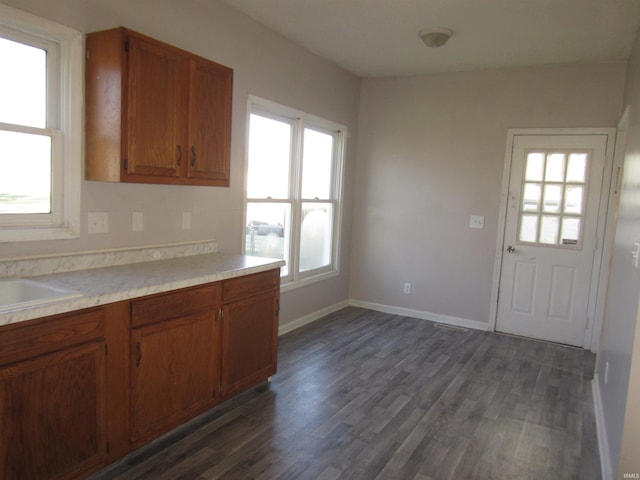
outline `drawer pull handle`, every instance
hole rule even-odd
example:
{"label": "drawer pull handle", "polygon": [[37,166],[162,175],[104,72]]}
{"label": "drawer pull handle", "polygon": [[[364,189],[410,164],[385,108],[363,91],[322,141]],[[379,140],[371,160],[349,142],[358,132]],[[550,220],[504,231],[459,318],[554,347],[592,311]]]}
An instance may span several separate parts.
{"label": "drawer pull handle", "polygon": [[177,145],[177,165],[180,166],[182,157],[182,152],[181,145]]}
{"label": "drawer pull handle", "polygon": [[141,362],[142,357],[142,353],[141,346],[140,342],[136,342],[136,367],[139,367]]}
{"label": "drawer pull handle", "polygon": [[192,146],[191,149],[192,156],[191,163],[191,167],[194,167],[196,163],[196,151],[194,146]]}

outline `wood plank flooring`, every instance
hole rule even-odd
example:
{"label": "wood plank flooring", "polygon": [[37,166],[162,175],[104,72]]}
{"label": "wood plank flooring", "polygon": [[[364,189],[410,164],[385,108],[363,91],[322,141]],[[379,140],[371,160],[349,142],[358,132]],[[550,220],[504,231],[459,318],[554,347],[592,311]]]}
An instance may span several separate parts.
{"label": "wood plank flooring", "polygon": [[600,472],[590,380],[595,356],[583,350],[480,331],[459,332],[435,327],[431,322],[350,307],[307,326],[280,337],[279,370],[268,387],[257,388],[221,406],[177,432],[93,477],[97,480],[258,479],[348,479],[433,480],[456,479],[599,479]]}

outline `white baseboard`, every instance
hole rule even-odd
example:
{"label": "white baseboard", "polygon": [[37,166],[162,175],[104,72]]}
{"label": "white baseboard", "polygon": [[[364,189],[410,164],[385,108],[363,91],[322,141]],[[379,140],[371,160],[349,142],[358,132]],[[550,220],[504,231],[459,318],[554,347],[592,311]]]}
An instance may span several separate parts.
{"label": "white baseboard", "polygon": [[596,373],[592,381],[592,387],[597,436],[600,457],[602,480],[612,480],[613,477],[610,454],[607,436],[603,407],[600,390],[598,373]]}
{"label": "white baseboard", "polygon": [[284,334],[311,323],[325,316],[347,307],[349,306],[349,301],[347,300],[329,306],[279,326],[278,335],[282,335]]}
{"label": "white baseboard", "polygon": [[431,321],[450,325],[478,330],[487,331],[489,327],[487,323],[477,321],[417,310],[380,304],[354,299],[349,299],[349,306],[359,307],[387,313],[399,315]]}

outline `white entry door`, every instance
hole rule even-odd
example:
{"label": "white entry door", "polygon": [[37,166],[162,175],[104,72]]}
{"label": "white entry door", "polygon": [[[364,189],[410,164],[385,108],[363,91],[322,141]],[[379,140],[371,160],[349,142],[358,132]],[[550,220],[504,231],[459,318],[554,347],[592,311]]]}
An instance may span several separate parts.
{"label": "white entry door", "polygon": [[583,346],[587,320],[589,297],[596,245],[599,211],[608,136],[595,135],[514,135],[513,142],[502,264],[499,289],[496,330],[502,332],[577,346]]}

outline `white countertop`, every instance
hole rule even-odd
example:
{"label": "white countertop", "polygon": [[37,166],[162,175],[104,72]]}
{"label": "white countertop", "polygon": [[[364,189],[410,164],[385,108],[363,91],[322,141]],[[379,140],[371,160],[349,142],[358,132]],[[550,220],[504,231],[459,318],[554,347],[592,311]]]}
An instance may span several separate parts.
{"label": "white countertop", "polygon": [[161,260],[57,273],[28,277],[52,286],[77,291],[84,296],[37,306],[6,311],[0,314],[0,326],[37,318],[115,302],[226,279],[278,268],[284,265],[284,261],[257,257],[216,253],[208,253]]}

